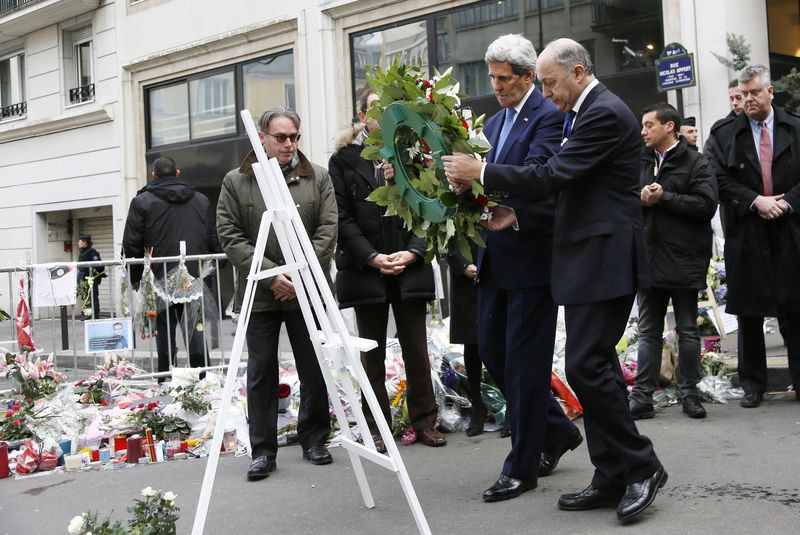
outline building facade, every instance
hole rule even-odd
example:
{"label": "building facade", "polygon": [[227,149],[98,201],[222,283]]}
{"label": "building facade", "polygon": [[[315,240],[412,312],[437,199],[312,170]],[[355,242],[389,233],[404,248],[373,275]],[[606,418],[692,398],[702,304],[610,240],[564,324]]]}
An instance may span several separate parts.
{"label": "building facade", "polygon": [[715,120],[728,113],[727,81],[735,75],[713,58],[711,51],[726,55],[725,32],[743,34],[752,48],[751,61],[771,64],[778,74],[799,63],[800,37],[797,2],[788,0],[502,0],[484,1],[296,0],[292,2],[237,0],[0,0],[0,264],[76,260],[78,234],[90,233],[104,259],[118,254],[128,202],[147,181],[149,163],[161,155],[174,156],[185,177],[215,203],[224,172],[237,165],[250,149],[237,112],[246,107],[256,116],[267,106],[286,105],[296,108],[303,122],[300,149],[314,162],[326,165],[336,132],[348,124],[354,114],[353,95],[364,82],[365,66],[384,64],[397,56],[442,70],[452,65],[471,106],[478,113],[497,110],[482,58],[487,45],[501,33],[525,33],[539,50],[554,37],[571,36],[585,45],[593,55],[600,79],[623,98],[636,113],[652,101],[677,98],[657,91],[654,64],[665,44],[679,40],[695,57],[698,86],[683,90],[685,113],[697,117],[703,139]]}

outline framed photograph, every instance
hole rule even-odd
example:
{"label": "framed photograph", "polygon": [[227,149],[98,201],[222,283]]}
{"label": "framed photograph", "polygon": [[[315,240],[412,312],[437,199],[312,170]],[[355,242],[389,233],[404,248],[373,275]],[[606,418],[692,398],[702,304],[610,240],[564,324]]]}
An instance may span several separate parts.
{"label": "framed photograph", "polygon": [[125,318],[115,318],[95,320],[88,320],[84,322],[85,338],[85,351],[88,353],[94,353],[128,349],[132,349],[133,339],[133,331],[132,318],[127,317]]}

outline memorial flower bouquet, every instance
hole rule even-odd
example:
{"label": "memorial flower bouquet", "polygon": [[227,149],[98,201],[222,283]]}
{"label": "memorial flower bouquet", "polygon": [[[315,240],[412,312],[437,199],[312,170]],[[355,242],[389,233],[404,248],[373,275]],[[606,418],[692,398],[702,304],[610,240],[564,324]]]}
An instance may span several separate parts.
{"label": "memorial flower bouquet", "polygon": [[164,492],[147,487],[141,490],[141,498],[136,500],[128,510],[133,516],[127,523],[127,527],[119,520],[112,523],[109,518],[99,519],[98,514],[85,512],[72,518],[68,526],[68,533],[74,535],[175,535],[180,509],[175,503],[176,495],[170,491]]}
{"label": "memorial flower bouquet", "polygon": [[165,415],[162,410],[160,403],[156,401],[148,404],[141,403],[131,408],[126,422],[131,429],[143,431],[149,427],[152,431],[153,435],[158,438],[167,439],[171,433],[179,432],[183,437],[189,435],[191,429],[188,423],[184,420],[176,416]]}
{"label": "memorial flower bouquet", "polygon": [[142,277],[141,282],[138,299],[138,311],[140,326],[140,333],[142,340],[157,335],[157,330],[156,319],[158,315],[158,301],[156,290],[154,277],[151,266],[152,248],[147,251],[145,259],[145,266]]}
{"label": "memorial flower bouquet", "polygon": [[[488,218],[488,208],[496,205],[485,194],[480,181],[474,181],[471,190],[462,195],[457,195],[448,187],[439,158],[443,155],[442,150],[431,150],[432,141],[420,136],[411,128],[400,126],[395,133],[395,143],[399,152],[397,162],[404,166],[413,188],[425,197],[436,200],[455,213],[440,222],[430,221],[415,213],[402,194],[402,189],[394,182],[373,190],[368,199],[386,208],[386,216],[397,215],[403,220],[405,227],[417,236],[426,240],[428,262],[437,254],[447,254],[458,250],[466,259],[471,259],[470,242],[486,247],[476,227],[482,218]],[[460,85],[452,76],[452,67],[441,73],[437,72],[429,79],[420,67],[403,63],[397,58],[386,70],[368,69],[367,80],[372,90],[379,96],[367,112],[367,117],[381,125],[385,110],[392,104],[400,103],[435,126],[443,137],[445,154],[455,151],[478,156],[490,151],[490,145],[474,133],[482,126],[484,116],[473,119],[470,110],[462,109],[461,102],[466,95],[460,93]],[[382,160],[383,135],[380,130],[372,129],[366,139],[362,157],[371,160]]]}
{"label": "memorial flower bouquet", "polygon": [[31,408],[30,404],[18,400],[5,403],[2,407],[3,411],[0,414],[0,440],[8,442],[32,437],[33,433],[27,424],[27,419]]}
{"label": "memorial flower bouquet", "polygon": [[53,355],[45,359],[38,357],[33,361],[29,353],[25,352],[14,354],[0,348],[0,373],[5,373],[7,378],[12,378],[19,384],[18,391],[25,399],[36,400],[48,396],[56,392],[57,384],[65,380],[65,375],[56,371],[52,361]]}

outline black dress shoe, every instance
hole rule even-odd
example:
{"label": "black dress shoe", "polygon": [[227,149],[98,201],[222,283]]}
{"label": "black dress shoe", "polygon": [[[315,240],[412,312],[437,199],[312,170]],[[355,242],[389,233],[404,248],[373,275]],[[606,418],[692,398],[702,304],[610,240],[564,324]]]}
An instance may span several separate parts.
{"label": "black dress shoe", "polygon": [[510,422],[506,421],[505,421],[500,431],[500,438],[506,438],[511,436]]}
{"label": "black dress shoe", "polygon": [[536,488],[536,483],[529,480],[522,480],[509,477],[501,474],[497,481],[489,488],[483,492],[482,496],[484,501],[489,502],[499,501],[516,498],[524,492]]}
{"label": "black dress shoe", "polygon": [[667,483],[668,476],[663,467],[659,467],[659,469],[650,477],[640,482],[628,485],[626,491],[616,509],[618,518],[624,522],[630,520],[643,511],[654,501],[657,491]]}
{"label": "black dress shoe", "polygon": [[333,459],[327,448],[322,444],[316,444],[305,450],[303,450],[303,458],[308,460],[311,464],[318,465],[324,465],[332,463]]}
{"label": "black dress shoe", "polygon": [[617,507],[622,497],[623,492],[613,492],[595,487],[593,483],[578,493],[573,493],[561,495],[558,501],[558,505],[559,509],[567,511],[577,511],[588,510],[606,507]]}
{"label": "black dress shoe", "polygon": [[629,402],[629,408],[632,416],[634,420],[642,419],[646,419],[653,418],[655,414],[654,407],[651,403],[641,403],[631,399]]}
{"label": "black dress shoe", "polygon": [[699,395],[688,395],[682,399],[682,411],[691,418],[698,419],[706,418],[707,413],[700,401]]}
{"label": "black dress shoe", "polygon": [[484,431],[484,421],[487,414],[487,410],[485,406],[477,408],[473,404],[473,408],[469,424],[466,430],[466,435],[471,437],[482,434]]}
{"label": "black dress shoe", "polygon": [[538,475],[542,477],[548,476],[554,471],[558,464],[560,459],[566,451],[575,449],[584,441],[583,437],[578,429],[574,429],[561,444],[551,449],[542,452]]}
{"label": "black dress shoe", "polygon": [[268,477],[269,473],[276,469],[276,463],[275,459],[271,459],[266,456],[259,456],[254,458],[251,463],[247,473],[247,478],[252,481],[259,480]]}
{"label": "black dress shoe", "polygon": [[763,392],[746,392],[744,396],[740,401],[740,406],[744,408],[755,408],[759,406],[763,400]]}

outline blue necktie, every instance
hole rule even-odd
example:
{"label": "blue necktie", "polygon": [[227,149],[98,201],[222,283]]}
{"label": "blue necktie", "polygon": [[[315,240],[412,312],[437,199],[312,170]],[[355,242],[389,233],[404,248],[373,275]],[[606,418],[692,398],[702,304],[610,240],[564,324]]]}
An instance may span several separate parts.
{"label": "blue necktie", "polygon": [[505,108],[505,120],[499,137],[498,144],[497,148],[494,155],[495,159],[499,155],[512,127],[514,119],[516,112],[515,108]]}
{"label": "blue necktie", "polygon": [[572,133],[572,129],[573,123],[576,113],[573,109],[566,114],[566,115],[563,127],[563,134],[562,139],[568,139]]}

